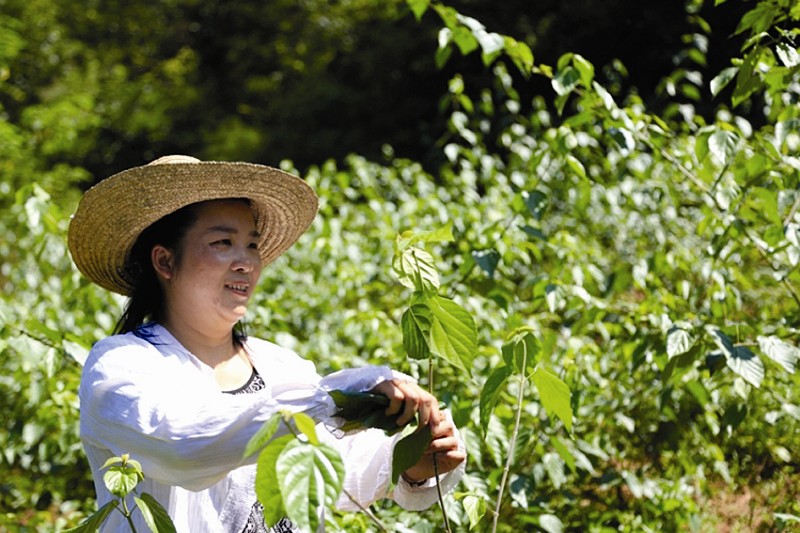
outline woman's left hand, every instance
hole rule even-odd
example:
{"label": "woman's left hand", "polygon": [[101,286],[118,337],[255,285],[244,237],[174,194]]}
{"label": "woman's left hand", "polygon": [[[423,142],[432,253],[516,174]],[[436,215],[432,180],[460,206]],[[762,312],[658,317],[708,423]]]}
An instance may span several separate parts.
{"label": "woman's left hand", "polygon": [[[411,421],[417,414],[420,427],[427,425],[431,428],[431,441],[418,462],[402,474],[407,482],[418,482],[434,477],[437,471],[442,474],[453,470],[466,459],[466,453],[460,449],[459,441],[455,434],[455,427],[450,417],[440,410],[437,399],[414,383],[397,380],[382,382],[373,391],[383,394],[389,398],[390,404],[386,411],[387,416],[399,414],[398,423],[403,425]],[[436,462],[434,467],[434,455]]]}

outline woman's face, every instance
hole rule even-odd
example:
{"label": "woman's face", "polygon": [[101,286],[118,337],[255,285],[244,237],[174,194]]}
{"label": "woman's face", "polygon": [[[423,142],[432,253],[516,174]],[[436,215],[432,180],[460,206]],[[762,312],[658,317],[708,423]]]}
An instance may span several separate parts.
{"label": "woman's face", "polygon": [[178,255],[162,247],[154,246],[152,259],[165,291],[166,317],[167,323],[178,321],[197,329],[210,333],[229,329],[245,315],[248,303],[262,270],[257,246],[258,234],[250,207],[244,201],[234,200],[207,201],[197,207],[196,221],[188,230],[184,238]]}

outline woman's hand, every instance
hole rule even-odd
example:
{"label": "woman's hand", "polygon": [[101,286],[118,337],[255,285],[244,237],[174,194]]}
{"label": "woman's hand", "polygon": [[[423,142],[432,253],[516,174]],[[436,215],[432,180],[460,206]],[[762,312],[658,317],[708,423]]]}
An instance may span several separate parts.
{"label": "woman's hand", "polygon": [[[442,474],[453,470],[466,459],[466,453],[459,448],[459,441],[455,435],[455,427],[450,417],[440,410],[437,399],[414,383],[391,379],[380,384],[372,390],[388,397],[391,402],[385,413],[390,416],[400,414],[397,420],[399,425],[405,425],[418,416],[419,428],[428,425],[431,430],[431,441],[418,462],[402,474],[407,482],[419,482],[435,476],[436,472]],[[436,459],[436,465],[434,468],[434,454]]]}

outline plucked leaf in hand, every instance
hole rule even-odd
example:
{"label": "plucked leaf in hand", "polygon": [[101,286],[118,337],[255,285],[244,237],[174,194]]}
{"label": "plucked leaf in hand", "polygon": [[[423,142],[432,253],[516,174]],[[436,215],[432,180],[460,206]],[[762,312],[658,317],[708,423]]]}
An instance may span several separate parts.
{"label": "plucked leaf in hand", "polygon": [[400,475],[419,461],[422,456],[424,451],[431,442],[431,428],[427,425],[404,437],[396,443],[393,454],[392,471],[392,482],[397,484]]}

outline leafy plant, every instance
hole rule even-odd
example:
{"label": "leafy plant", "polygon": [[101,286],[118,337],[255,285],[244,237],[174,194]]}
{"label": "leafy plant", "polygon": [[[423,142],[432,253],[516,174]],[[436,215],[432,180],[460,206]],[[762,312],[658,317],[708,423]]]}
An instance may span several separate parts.
{"label": "leafy plant", "polygon": [[[66,530],[70,533],[94,532],[99,530],[110,514],[116,511],[120,512],[125,518],[130,527],[132,532],[136,532],[133,520],[133,513],[138,509],[149,528],[153,533],[174,533],[176,529],[166,510],[153,496],[145,492],[139,493],[135,487],[144,479],[141,464],[124,453],[121,457],[110,457],[100,469],[107,469],[103,477],[104,484],[114,497],[76,527]],[[132,499],[133,505],[128,501]]]}

